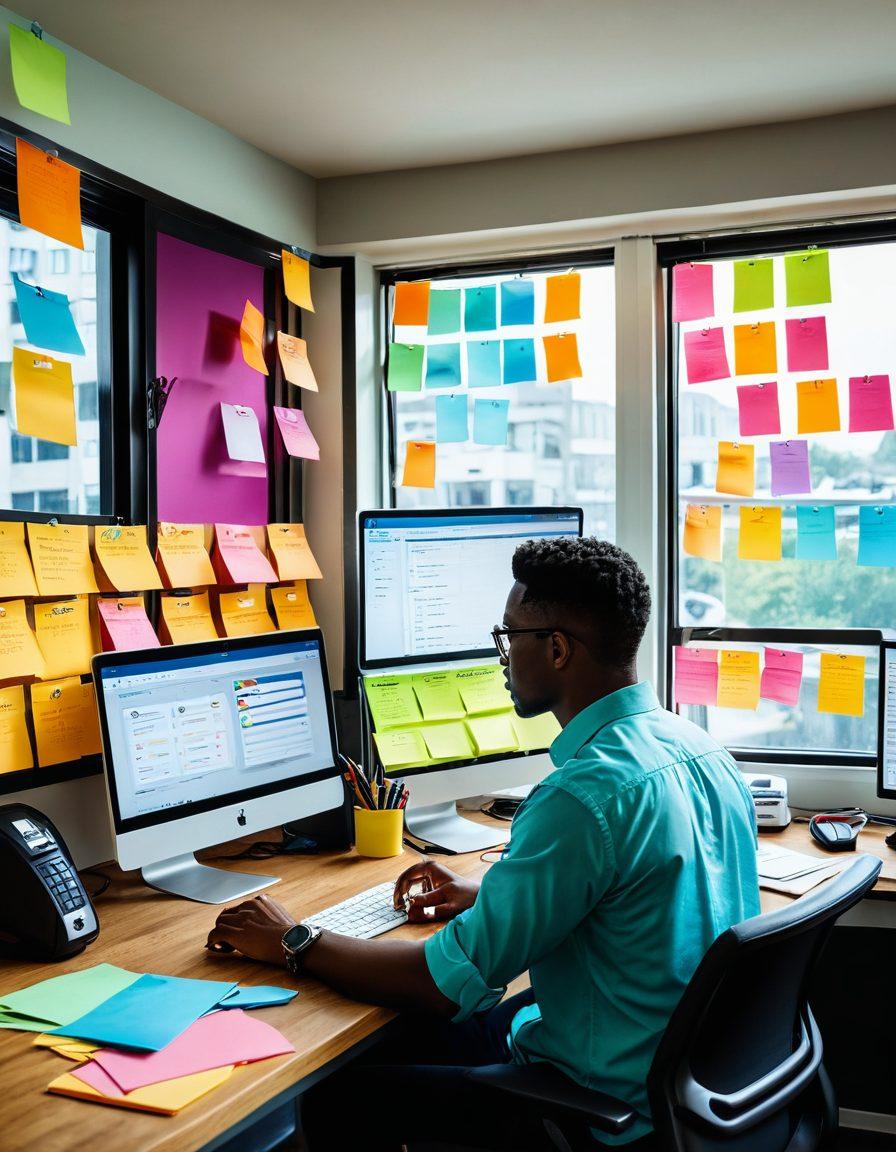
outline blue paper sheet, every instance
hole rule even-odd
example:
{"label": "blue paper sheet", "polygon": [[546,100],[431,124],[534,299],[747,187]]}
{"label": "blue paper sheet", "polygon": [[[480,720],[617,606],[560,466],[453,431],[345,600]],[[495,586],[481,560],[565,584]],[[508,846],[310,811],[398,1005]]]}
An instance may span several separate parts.
{"label": "blue paper sheet", "polygon": [[464,289],[464,327],[466,332],[483,331],[490,331],[497,328],[497,305],[496,288],[493,284]]}
{"label": "blue paper sheet", "polygon": [[217,1006],[220,1010],[233,1008],[248,1009],[285,1004],[294,999],[298,994],[298,990],[272,986],[247,986],[236,988],[233,992],[224,997]]}
{"label": "blue paper sheet", "polygon": [[509,400],[489,400],[481,399],[474,402],[473,441],[478,444],[498,446],[504,446],[507,441]]}
{"label": "blue paper sheet", "polygon": [[534,341],[530,339],[503,340],[504,364],[503,380],[504,384],[524,383],[537,381]]}
{"label": "blue paper sheet", "polygon": [[443,335],[456,333],[460,332],[460,319],[461,289],[451,290],[431,290],[428,326],[428,335]]}
{"label": "blue paper sheet", "polygon": [[831,506],[797,506],[797,521],[796,560],[837,560],[837,549],[835,527],[835,509]]}
{"label": "blue paper sheet", "polygon": [[28,343],[42,349],[84,356],[85,350],[72,317],[68,296],[23,282],[16,273],[12,273],[18,309]]}
{"label": "blue paper sheet", "polygon": [[534,282],[523,279],[515,279],[501,283],[501,326],[534,325]]}
{"label": "blue paper sheet", "polygon": [[436,443],[458,443],[465,442],[469,435],[468,427],[467,398],[465,393],[457,394],[441,395],[436,398]]}
{"label": "blue paper sheet", "polygon": [[459,388],[461,383],[460,366],[460,345],[455,343],[449,344],[431,344],[427,346],[426,355],[426,388]]}
{"label": "blue paper sheet", "polygon": [[469,341],[467,347],[468,387],[473,388],[497,386],[502,384],[501,374],[500,341]]}
{"label": "blue paper sheet", "polygon": [[896,507],[888,506],[864,506],[859,508],[859,535],[857,563],[862,566],[896,567]]}

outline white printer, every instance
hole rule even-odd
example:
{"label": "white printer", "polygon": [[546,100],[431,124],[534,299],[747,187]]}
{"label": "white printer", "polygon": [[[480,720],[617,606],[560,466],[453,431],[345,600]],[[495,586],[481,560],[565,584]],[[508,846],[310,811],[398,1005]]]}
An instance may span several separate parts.
{"label": "white printer", "polygon": [[758,828],[782,829],[787,827],[792,820],[787,801],[787,781],[782,777],[744,772],[742,775],[752,795]]}

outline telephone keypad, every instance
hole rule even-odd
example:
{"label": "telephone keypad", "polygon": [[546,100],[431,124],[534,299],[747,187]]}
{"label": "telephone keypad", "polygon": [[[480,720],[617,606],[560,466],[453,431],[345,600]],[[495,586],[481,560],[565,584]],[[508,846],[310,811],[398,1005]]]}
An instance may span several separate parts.
{"label": "telephone keypad", "polygon": [[64,912],[68,913],[84,907],[85,901],[82,895],[77,881],[68,864],[62,857],[53,860],[37,863],[37,870],[44,879],[49,889]]}

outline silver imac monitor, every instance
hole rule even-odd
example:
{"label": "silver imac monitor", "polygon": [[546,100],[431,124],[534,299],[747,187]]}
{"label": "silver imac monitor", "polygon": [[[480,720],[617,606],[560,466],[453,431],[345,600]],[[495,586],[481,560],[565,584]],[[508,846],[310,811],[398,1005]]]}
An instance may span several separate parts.
{"label": "silver imac monitor", "polygon": [[198,864],[194,851],[340,806],[344,790],[337,762],[334,720],[321,633],[317,628],[137,651],[105,653],[94,658],[93,669],[100,718],[107,790],[116,856],[122,869],[141,869],[144,880],[154,888],[208,903],[223,903],[274,883],[278,878],[231,872]]}

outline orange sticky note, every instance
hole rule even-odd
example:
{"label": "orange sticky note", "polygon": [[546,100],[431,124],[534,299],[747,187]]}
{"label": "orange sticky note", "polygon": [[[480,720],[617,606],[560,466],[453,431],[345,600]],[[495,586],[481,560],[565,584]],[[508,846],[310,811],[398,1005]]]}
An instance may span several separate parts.
{"label": "orange sticky note", "polygon": [[406,487],[435,488],[435,481],[436,456],[435,452],[436,446],[435,442],[419,441],[408,441],[406,447],[406,454],[401,486]]}
{"label": "orange sticky note", "polygon": [[28,523],[27,534],[32,564],[40,596],[73,595],[99,591],[90,556],[87,525],[63,524],[38,524]]}
{"label": "orange sticky note", "polygon": [[13,348],[12,359],[16,422],[17,431],[22,435],[75,447],[77,440],[74,388],[71,362],[55,359],[43,352],[34,352],[18,346]]}
{"label": "orange sticky note", "polygon": [[310,365],[307,354],[307,344],[305,340],[278,331],[277,336],[278,350],[284,375],[288,382],[311,391],[318,392],[318,385]]}
{"label": "orange sticky note", "polygon": [[25,600],[17,600],[0,603],[0,681],[21,680],[45,676],[45,662],[27,619]]}
{"label": "orange sticky note", "polygon": [[293,587],[272,587],[271,595],[279,630],[295,629],[313,627],[317,625],[308,594],[306,580],[297,580]]}
{"label": "orange sticky note", "polygon": [[837,384],[834,378],[797,382],[797,429],[799,434],[832,431],[839,431],[841,427]]}
{"label": "orange sticky note", "polygon": [[738,495],[753,496],[755,487],[755,458],[754,445],[723,441],[718,444],[718,462],[716,488],[716,492]]}
{"label": "orange sticky note", "polygon": [[264,595],[254,590],[220,593],[219,604],[221,620],[225,635],[229,637],[255,635],[273,632],[276,628],[268,612]]}
{"label": "orange sticky note", "polygon": [[310,281],[310,268],[309,261],[287,250],[282,250],[281,255],[285,293],[288,299],[295,305],[311,312],[315,311],[311,296]]}
{"label": "orange sticky note", "polygon": [[24,690],[20,684],[0,689],[0,773],[19,771],[32,768],[34,763],[32,750],[26,724]]}
{"label": "orange sticky note", "polygon": [[129,526],[112,525],[105,527],[96,526],[94,540],[94,549],[99,567],[99,582],[102,591],[139,591],[162,588],[162,582],[147,545],[147,528],[142,525]]}
{"label": "orange sticky note", "polygon": [[549,383],[581,378],[582,374],[578,352],[577,337],[575,333],[566,333],[558,335],[544,336],[543,340],[546,359],[547,379]]}
{"label": "orange sticky note", "polygon": [[574,271],[560,275],[551,276],[546,279],[546,297],[544,322],[548,323],[580,319],[580,275]]}
{"label": "orange sticky note", "polygon": [[204,592],[193,595],[172,595],[160,597],[160,612],[159,637],[164,644],[177,644],[198,642],[216,639],[218,635],[211,612],[208,592]]}
{"label": "orange sticky note", "polygon": [[89,602],[85,596],[61,601],[47,601],[34,604],[33,609],[36,638],[45,662],[45,678],[51,679],[88,674],[91,670],[91,659],[95,652],[89,616]]}
{"label": "orange sticky note", "polygon": [[820,658],[820,672],[818,688],[818,712],[829,713],[854,716],[864,715],[865,657],[822,652]]}
{"label": "orange sticky note", "polygon": [[233,1071],[233,1064],[202,1072],[189,1074],[142,1087],[127,1093],[119,1091],[113,1080],[100,1069],[98,1076],[95,1065],[91,1064],[93,1079],[101,1079],[104,1085],[102,1090],[70,1073],[66,1073],[52,1080],[47,1088],[47,1092],[83,1100],[168,1116],[176,1115],[183,1108],[224,1083]]}
{"label": "orange sticky note", "polygon": [[11,522],[2,522],[0,526],[0,598],[23,596],[38,596],[37,588],[31,563],[25,544],[25,527],[23,523]]}
{"label": "orange sticky note", "polygon": [[268,524],[268,543],[279,581],[290,580],[321,579],[322,574],[308,543],[304,525],[294,523]]}
{"label": "orange sticky note", "polygon": [[157,548],[157,564],[164,586],[171,588],[186,588],[215,584],[215,574],[205,544],[205,530],[203,525],[162,522],[158,525]]}
{"label": "orange sticky note", "polygon": [[687,505],[683,537],[683,549],[686,554],[715,561],[721,561],[721,534],[722,510],[720,506],[697,505]]}
{"label": "orange sticky note", "polygon": [[427,326],[429,317],[430,281],[409,283],[395,283],[394,290],[393,321],[394,326]]}
{"label": "orange sticky note", "polygon": [[78,169],[18,138],[16,144],[19,217],[23,225],[78,249],[84,249],[80,205],[80,173]]}
{"label": "orange sticky note", "polygon": [[782,557],[782,509],[778,507],[764,507],[742,506],[740,510],[740,527],[738,547],[738,558],[745,560],[780,561]]}
{"label": "orange sticky note", "polygon": [[728,650],[723,649],[720,654],[717,705],[721,707],[747,709],[755,711],[758,707],[760,696],[760,666],[759,653],[754,651]]}
{"label": "orange sticky note", "polygon": [[32,685],[30,689],[33,721],[36,739],[38,765],[43,766],[75,760],[83,756],[100,753],[101,744],[93,683],[82,684],[78,677],[69,677]]}
{"label": "orange sticky note", "polygon": [[743,375],[773,373],[777,371],[776,341],[775,322],[734,325],[735,375]]}
{"label": "orange sticky note", "polygon": [[264,336],[264,316],[247,298],[240,326],[240,341],[244,360],[247,365],[261,373],[267,376],[268,370],[264,358],[263,348]]}

